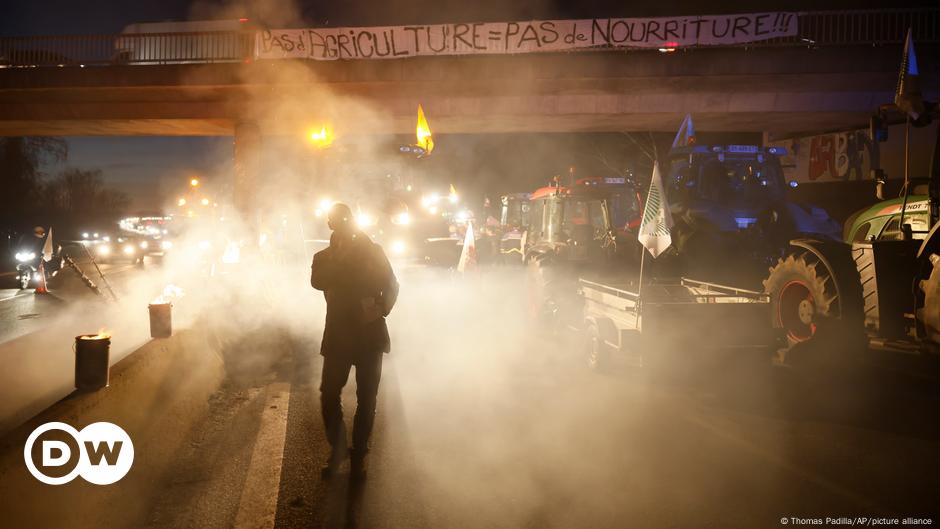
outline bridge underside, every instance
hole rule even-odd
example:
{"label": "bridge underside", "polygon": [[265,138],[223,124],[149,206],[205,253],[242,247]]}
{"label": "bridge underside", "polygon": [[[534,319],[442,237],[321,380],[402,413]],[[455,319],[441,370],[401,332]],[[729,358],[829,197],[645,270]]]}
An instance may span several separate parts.
{"label": "bridge underside", "polygon": [[[610,114],[573,114],[562,116],[494,116],[436,117],[431,121],[436,134],[453,133],[578,132],[655,131],[673,131],[682,118],[683,113]],[[0,136],[225,136],[234,134],[236,119],[76,119],[0,120]],[[699,112],[694,115],[699,130],[747,132],[779,131],[773,135],[783,135],[806,131],[836,130],[849,126],[863,126],[869,114],[863,112],[827,113],[796,112],[760,113],[711,113]],[[413,133],[413,116],[388,122],[386,128],[349,132],[356,133]],[[280,126],[276,123],[266,123],[263,129],[265,135],[303,134],[303,130],[296,127]]]}
{"label": "bridge underside", "polygon": [[[668,54],[652,52],[559,54],[335,62],[269,61],[250,64],[198,64],[69,68],[0,69],[0,135],[232,135],[237,122],[257,122],[263,135],[300,135],[327,121],[341,134],[413,133],[415,108],[421,102],[436,133],[579,132],[674,130],[685,113],[694,113],[698,130],[767,132],[782,135],[863,126],[876,106],[892,101],[900,48],[888,46],[877,48],[706,50]],[[927,95],[936,95],[936,69],[922,75]],[[930,55],[937,51],[926,47],[918,52]]]}

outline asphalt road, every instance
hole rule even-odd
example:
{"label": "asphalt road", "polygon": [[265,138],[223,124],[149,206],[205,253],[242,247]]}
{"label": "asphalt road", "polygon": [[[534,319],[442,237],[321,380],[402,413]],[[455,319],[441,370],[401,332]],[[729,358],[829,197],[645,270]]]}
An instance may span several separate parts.
{"label": "asphalt road", "polygon": [[[0,274],[0,344],[42,328],[44,322],[59,314],[67,305],[69,301],[75,301],[87,298],[91,294],[73,277],[54,278],[51,282],[52,295],[34,295],[35,288],[20,290],[15,284],[15,272]],[[131,264],[100,264],[102,271],[112,283],[123,286],[128,274],[140,273],[141,269]],[[90,266],[86,273],[100,284],[100,279]],[[62,276],[68,276],[73,272],[63,269]]]}
{"label": "asphalt road", "polygon": [[[352,486],[345,473],[324,481],[318,472],[328,453],[319,413],[317,387],[321,363],[315,322],[306,331],[258,330],[237,340],[226,354],[228,381],[212,401],[210,416],[194,433],[167,483],[156,484],[148,503],[148,527],[300,527],[453,528],[508,527],[538,528],[655,527],[781,527],[780,519],[895,516],[937,517],[940,506],[940,429],[935,419],[939,399],[936,380],[908,367],[886,370],[870,362],[803,375],[735,360],[685,378],[664,381],[623,365],[602,376],[583,368],[576,345],[554,336],[531,336],[512,296],[519,278],[458,280],[422,277],[420,270],[404,277],[401,303],[391,318],[394,348],[385,362],[369,477],[363,486]],[[352,379],[344,396],[348,424],[355,406]]]}

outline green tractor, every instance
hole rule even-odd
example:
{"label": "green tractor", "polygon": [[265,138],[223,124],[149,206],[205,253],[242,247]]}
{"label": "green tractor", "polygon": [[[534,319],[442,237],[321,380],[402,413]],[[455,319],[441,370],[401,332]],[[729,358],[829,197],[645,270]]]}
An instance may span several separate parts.
{"label": "green tractor", "polygon": [[[910,178],[898,198],[881,201],[856,213],[846,221],[842,241],[803,239],[790,241],[791,250],[772,267],[763,283],[765,291],[771,295],[772,323],[786,335],[788,346],[784,351],[784,362],[793,365],[814,361],[845,351],[858,351],[870,346],[882,349],[932,353],[940,351],[940,221],[940,134],[938,130],[928,178]],[[879,180],[876,194],[881,200],[883,181]]]}

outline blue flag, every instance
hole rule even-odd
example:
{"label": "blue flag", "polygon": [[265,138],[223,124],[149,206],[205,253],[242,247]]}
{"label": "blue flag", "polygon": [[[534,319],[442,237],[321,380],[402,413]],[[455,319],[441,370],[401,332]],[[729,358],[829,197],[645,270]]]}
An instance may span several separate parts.
{"label": "blue flag", "polygon": [[926,111],[920,87],[919,71],[910,27],[907,33],[902,60],[895,96],[895,103],[898,108],[909,115],[913,120],[917,120]]}
{"label": "blue flag", "polygon": [[695,133],[691,114],[687,114],[682,123],[679,129],[672,145],[672,148],[692,146],[695,142]]}

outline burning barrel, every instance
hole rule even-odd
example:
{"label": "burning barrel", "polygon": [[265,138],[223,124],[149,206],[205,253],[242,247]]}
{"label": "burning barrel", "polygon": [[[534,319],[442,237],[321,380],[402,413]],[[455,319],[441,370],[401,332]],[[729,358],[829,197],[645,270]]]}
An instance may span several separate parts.
{"label": "burning barrel", "polygon": [[172,334],[172,304],[168,302],[155,302],[148,305],[150,321],[150,330],[152,338],[169,338]]}
{"label": "burning barrel", "polygon": [[109,367],[110,335],[100,331],[100,333],[80,335],[75,338],[75,387],[79,390],[95,390],[106,387],[109,381]]}

